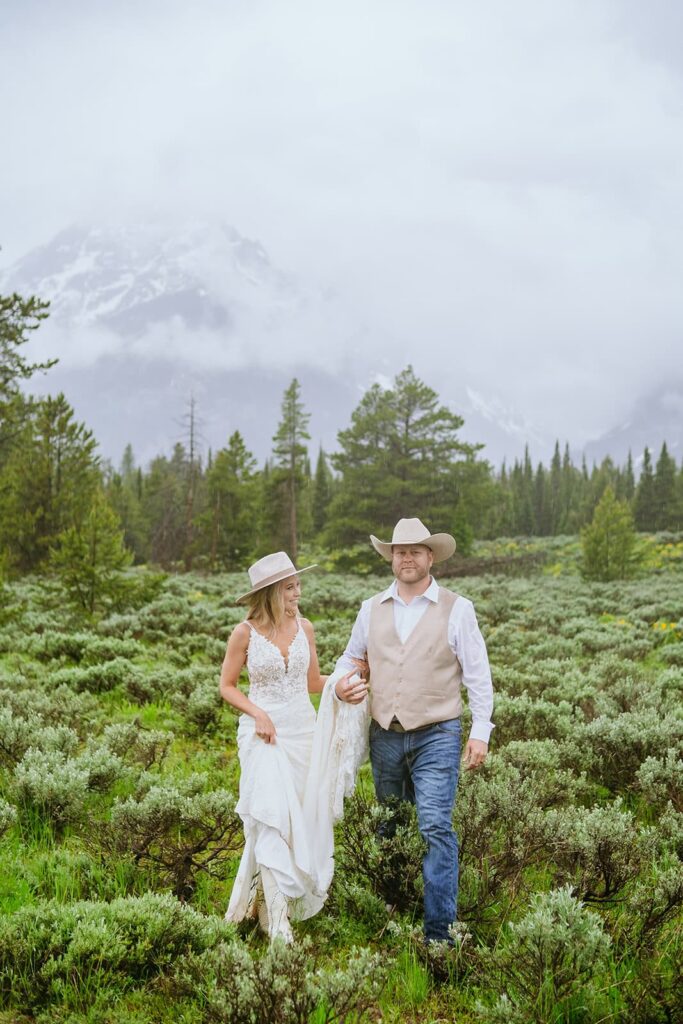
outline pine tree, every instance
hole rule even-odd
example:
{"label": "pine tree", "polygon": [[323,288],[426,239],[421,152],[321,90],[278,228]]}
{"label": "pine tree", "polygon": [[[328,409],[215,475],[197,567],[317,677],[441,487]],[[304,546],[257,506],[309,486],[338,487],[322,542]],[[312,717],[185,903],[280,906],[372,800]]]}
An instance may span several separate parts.
{"label": "pine tree", "polygon": [[584,494],[581,525],[585,525],[591,521],[597,506],[607,488],[611,487],[614,493],[616,489],[617,475],[613,461],[607,455],[602,461],[599,467],[594,463],[591,472],[588,484]]}
{"label": "pine tree", "polygon": [[56,359],[40,363],[29,363],[20,351],[21,347],[29,341],[31,333],[36,330],[47,317],[49,304],[34,297],[24,298],[15,293],[10,296],[0,296],[0,440],[2,440],[7,411],[18,394],[20,381],[29,379],[35,372],[47,370],[56,364]]}
{"label": "pine tree", "polygon": [[360,542],[366,544],[368,533],[391,530],[399,518],[417,516],[433,529],[458,529],[458,520],[463,521],[462,484],[456,471],[461,462],[474,456],[481,446],[464,443],[458,435],[464,420],[439,403],[437,394],[415,376],[410,366],[395,378],[392,388],[384,389],[377,383],[367,391],[352,414],[351,426],[338,434],[340,450],[331,456],[332,465],[342,475],[330,507],[326,536],[331,544],[340,547]]}
{"label": "pine tree", "polygon": [[635,481],[632,456],[630,449],[629,449],[626,468],[625,467],[624,480],[624,499],[630,503],[633,502],[635,491]]}
{"label": "pine tree", "polygon": [[82,522],[89,509],[93,494],[99,485],[99,460],[96,454],[96,441],[84,425],[75,421],[73,411],[62,393],[34,403],[23,425],[19,444],[14,444],[3,468],[0,498],[0,549],[5,548],[13,565],[22,570],[30,570],[38,567],[47,555],[50,546],[61,532]]}
{"label": "pine tree", "polygon": [[679,530],[683,530],[683,459],[677,475],[676,480],[676,492],[674,514],[675,529]]}
{"label": "pine tree", "polygon": [[117,515],[108,504],[102,491],[98,490],[93,497],[84,520],[62,532],[56,540],[51,551],[51,565],[63,584],[74,604],[90,615],[120,598],[127,591],[127,582],[121,575],[121,571],[131,563],[132,556],[125,546],[123,535]]}
{"label": "pine tree", "polygon": [[634,499],[634,518],[637,529],[643,531],[650,531],[655,529],[656,514],[655,501],[655,487],[651,459],[649,450],[646,446],[643,455],[643,464]]}
{"label": "pine tree", "polygon": [[[21,383],[40,371],[45,371],[57,363],[56,359],[40,363],[29,363],[20,349],[29,341],[32,334],[48,315],[48,303],[33,297],[25,298],[15,293],[9,296],[0,296],[0,489],[6,492],[10,485],[6,476],[9,461],[15,448],[22,448],[26,442],[28,426],[35,411],[35,402],[23,396],[20,391]],[[7,501],[12,504],[11,497],[0,494],[0,518],[7,513]],[[16,560],[16,552],[6,551],[2,557],[7,561]],[[0,525],[0,556],[2,553],[3,537],[9,532]]]}
{"label": "pine tree", "polygon": [[486,529],[481,535],[487,538],[503,536],[509,536],[514,533],[514,524],[512,508],[512,496],[511,485],[506,463],[504,458],[495,487],[495,492],[491,498],[490,509],[491,515]]}
{"label": "pine tree", "polygon": [[121,521],[126,547],[132,551],[136,562],[145,562],[148,554],[141,503],[141,470],[136,467],[132,446],[128,444],[124,451],[119,471],[111,474],[106,484],[106,496],[109,503]]}
{"label": "pine tree", "polygon": [[312,508],[312,526],[317,537],[322,532],[327,522],[328,509],[332,499],[333,487],[333,477],[329,467],[325,453],[321,445],[319,451],[314,478]]}
{"label": "pine tree", "polygon": [[524,460],[522,464],[516,460],[512,470],[511,479],[514,534],[528,536],[534,534],[534,476],[528,446],[525,446]]}
{"label": "pine tree", "polygon": [[534,498],[533,505],[535,533],[542,536],[548,536],[551,532],[551,513],[549,488],[546,471],[539,461],[534,480]]}
{"label": "pine tree", "polygon": [[654,530],[670,530],[675,528],[676,516],[676,464],[674,459],[669,455],[666,442],[664,442],[655,468],[653,492],[654,514]]}
{"label": "pine tree", "polygon": [[191,570],[194,552],[194,523],[198,510],[197,505],[201,480],[201,467],[199,451],[198,433],[197,404],[193,394],[188,401],[188,409],[183,421],[186,430],[185,489],[185,520],[184,563],[186,572]]}
{"label": "pine tree", "polygon": [[612,487],[608,486],[597,506],[591,523],[581,531],[581,540],[583,556],[582,573],[586,579],[604,581],[628,578],[633,575],[637,567],[636,536],[630,510],[626,502],[619,502],[615,497]]}
{"label": "pine tree", "polygon": [[176,444],[171,460],[163,456],[156,457],[152,462],[144,483],[143,499],[141,504],[150,560],[166,568],[183,559],[186,540],[185,502],[186,494],[186,453],[182,444]]}
{"label": "pine tree", "polygon": [[219,450],[206,474],[206,486],[207,506],[198,520],[199,533],[202,540],[202,551],[208,552],[211,568],[215,569],[219,565],[226,570],[235,570],[244,568],[257,542],[258,498],[256,461],[247,448],[239,431],[235,431],[229,439],[227,448]]}
{"label": "pine tree", "polygon": [[299,535],[298,516],[302,494],[304,490],[306,462],[308,454],[304,441],[311,439],[307,429],[311,414],[306,413],[300,398],[300,384],[295,377],[284,394],[281,410],[281,421],[273,438],[275,469],[271,474],[271,480],[275,487],[269,496],[274,503],[274,510],[286,518],[288,542],[286,546],[292,560],[296,563]]}
{"label": "pine tree", "polygon": [[580,504],[580,475],[572,463],[568,444],[566,442],[562,462],[560,494],[560,514],[557,529],[559,533],[569,533],[576,529],[577,510]]}
{"label": "pine tree", "polygon": [[548,484],[548,531],[551,536],[559,533],[559,527],[562,517],[562,462],[560,454],[559,440],[556,440],[555,446],[550,468]]}

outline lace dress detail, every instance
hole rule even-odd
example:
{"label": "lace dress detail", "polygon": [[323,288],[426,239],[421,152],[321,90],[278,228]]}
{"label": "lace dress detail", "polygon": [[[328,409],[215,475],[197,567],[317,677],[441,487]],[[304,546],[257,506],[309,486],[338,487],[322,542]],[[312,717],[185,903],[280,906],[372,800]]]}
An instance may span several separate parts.
{"label": "lace dress detail", "polygon": [[250,683],[248,698],[259,706],[287,701],[296,695],[307,695],[307,676],[310,659],[310,651],[307,637],[300,622],[297,632],[290,644],[286,661],[278,647],[252,626],[247,656],[247,666]]}

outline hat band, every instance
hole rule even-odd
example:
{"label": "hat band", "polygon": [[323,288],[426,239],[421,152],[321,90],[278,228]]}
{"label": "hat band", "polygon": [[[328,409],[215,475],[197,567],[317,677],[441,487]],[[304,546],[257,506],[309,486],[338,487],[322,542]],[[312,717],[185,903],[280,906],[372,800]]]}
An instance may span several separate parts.
{"label": "hat band", "polygon": [[299,571],[295,568],[288,568],[275,573],[256,582],[252,581],[252,591],[264,588],[274,583],[282,580],[288,577],[297,575]]}

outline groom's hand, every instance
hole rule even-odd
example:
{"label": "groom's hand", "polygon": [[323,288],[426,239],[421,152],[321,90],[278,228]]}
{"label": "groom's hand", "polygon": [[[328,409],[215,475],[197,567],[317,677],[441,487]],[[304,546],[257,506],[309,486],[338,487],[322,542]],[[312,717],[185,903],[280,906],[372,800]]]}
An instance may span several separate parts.
{"label": "groom's hand", "polygon": [[484,763],[488,752],[488,744],[482,741],[470,739],[466,745],[463,764],[466,770],[477,768]]}
{"label": "groom's hand", "polygon": [[357,674],[356,670],[352,670],[338,680],[335,686],[335,692],[338,698],[343,701],[352,704],[358,704],[362,702],[367,694],[367,681]]}

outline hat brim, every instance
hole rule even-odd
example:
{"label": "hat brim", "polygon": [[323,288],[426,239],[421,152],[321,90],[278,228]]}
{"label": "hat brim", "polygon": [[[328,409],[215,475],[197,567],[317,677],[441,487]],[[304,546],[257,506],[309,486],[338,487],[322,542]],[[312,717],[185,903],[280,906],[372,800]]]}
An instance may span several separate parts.
{"label": "hat brim", "polygon": [[236,604],[241,604],[249,597],[260,590],[293,576],[298,576],[305,572],[318,567],[317,563],[300,569],[288,570],[284,570],[280,573],[268,578],[247,592],[239,596],[235,601]]}
{"label": "hat brim", "polygon": [[383,558],[388,561],[392,561],[392,547],[399,544],[407,546],[426,546],[432,551],[434,563],[438,563],[445,560],[452,556],[456,549],[456,540],[450,535],[443,533],[429,536],[418,541],[388,542],[383,542],[373,535],[369,536],[374,547]]}

